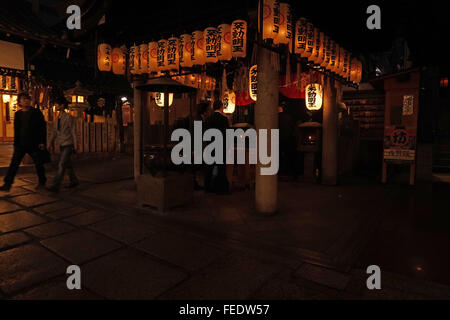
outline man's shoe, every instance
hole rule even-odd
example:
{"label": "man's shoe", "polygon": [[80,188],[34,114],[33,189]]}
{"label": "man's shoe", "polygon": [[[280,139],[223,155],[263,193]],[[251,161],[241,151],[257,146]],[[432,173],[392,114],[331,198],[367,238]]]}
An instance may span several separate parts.
{"label": "man's shoe", "polygon": [[71,183],[65,186],[66,189],[69,189],[77,187],[79,184],[79,182],[75,182],[77,183]]}
{"label": "man's shoe", "polygon": [[11,185],[5,184],[4,185],[0,187],[0,191],[7,192],[9,192],[11,188]]}
{"label": "man's shoe", "polygon": [[59,188],[55,186],[54,186],[47,188],[47,190],[54,193],[58,193],[59,192]]}

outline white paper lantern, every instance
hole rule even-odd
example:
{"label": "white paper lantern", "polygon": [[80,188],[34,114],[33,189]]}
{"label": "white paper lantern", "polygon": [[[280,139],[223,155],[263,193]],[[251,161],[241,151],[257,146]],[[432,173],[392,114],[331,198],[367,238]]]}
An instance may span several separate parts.
{"label": "white paper lantern", "polygon": [[217,53],[217,29],[212,27],[211,27],[204,29],[205,49],[205,59],[206,63],[214,63],[218,62]]}
{"label": "white paper lantern", "polygon": [[158,41],[157,61],[158,70],[161,71],[166,71],[168,70],[167,61],[167,45],[168,41],[164,39]]}
{"label": "white paper lantern", "polygon": [[323,98],[323,92],[322,87],[319,83],[315,83],[307,85],[305,93],[306,94],[305,101],[307,109],[311,111],[316,111],[321,109],[322,108]]}
{"label": "white paper lantern", "polygon": [[[155,100],[156,104],[160,107],[164,107],[165,99],[167,94],[158,92],[156,93],[155,94]],[[173,102],[173,93],[168,93],[169,99],[169,107],[172,106]]]}
{"label": "white paper lantern", "polygon": [[217,54],[218,60],[223,61],[227,61],[231,60],[232,56],[231,49],[231,25],[226,24],[222,24],[218,26],[217,31]]}
{"label": "white paper lantern", "polygon": [[159,71],[158,64],[158,42],[150,42],[148,45],[148,73],[156,73]]}
{"label": "white paper lantern", "polygon": [[193,63],[193,65],[205,65],[205,46],[204,35],[203,31],[194,31],[192,34],[192,39],[191,44],[192,42],[191,51],[191,59]]}
{"label": "white paper lantern", "polygon": [[112,51],[112,70],[114,74],[119,75],[125,75],[126,69],[126,56],[122,49],[120,48],[114,48]]}
{"label": "white paper lantern", "polygon": [[179,52],[180,66],[185,68],[189,68],[193,66],[193,64],[191,58],[192,37],[190,34],[183,34],[180,36],[179,47]]}
{"label": "white paper lantern", "polygon": [[231,26],[232,42],[231,46],[232,56],[234,58],[245,58],[247,49],[247,22],[243,20],[234,20]]}
{"label": "white paper lantern", "polygon": [[98,45],[98,60],[97,58],[98,67],[99,71],[109,72],[112,68],[112,59],[111,55],[112,49],[110,45],[105,43],[102,43]]}
{"label": "white paper lantern", "polygon": [[250,97],[253,101],[257,101],[257,65],[254,65],[250,68],[249,73],[249,91]]}
{"label": "white paper lantern", "polygon": [[166,54],[167,68],[169,70],[174,70],[178,71],[179,69],[179,50],[178,52],[179,39],[175,37],[168,38]]}

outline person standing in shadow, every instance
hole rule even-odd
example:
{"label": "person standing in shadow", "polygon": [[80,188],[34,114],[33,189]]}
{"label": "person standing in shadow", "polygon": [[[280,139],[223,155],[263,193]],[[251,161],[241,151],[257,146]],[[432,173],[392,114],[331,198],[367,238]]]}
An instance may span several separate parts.
{"label": "person standing in shadow", "polygon": [[229,183],[227,179],[226,172],[226,148],[225,143],[226,131],[229,127],[228,121],[227,117],[223,115],[223,106],[222,101],[216,100],[213,107],[214,111],[206,120],[206,130],[211,129],[218,129],[222,134],[224,146],[223,147],[223,159],[222,164],[218,164],[206,165],[205,172],[205,192],[214,192],[218,194],[225,194],[229,193]]}
{"label": "person standing in shadow", "polygon": [[39,109],[32,107],[31,102],[31,97],[25,93],[20,93],[18,97],[18,102],[20,110],[15,113],[14,120],[14,151],[10,165],[4,180],[4,185],[0,187],[0,191],[10,191],[12,184],[25,154],[29,154],[33,160],[35,164],[39,182],[37,189],[45,187],[46,180],[44,163],[40,153],[41,150],[45,150],[47,134],[45,118]]}

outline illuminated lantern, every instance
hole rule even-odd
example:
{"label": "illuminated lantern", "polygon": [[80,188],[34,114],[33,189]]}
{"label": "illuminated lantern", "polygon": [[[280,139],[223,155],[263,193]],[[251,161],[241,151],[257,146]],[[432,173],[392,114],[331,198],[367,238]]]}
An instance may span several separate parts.
{"label": "illuminated lantern", "polygon": [[168,70],[167,63],[166,58],[167,60],[167,52],[166,54],[167,48],[167,43],[168,41],[163,39],[158,41],[157,60],[157,64],[159,72],[160,71],[166,71]]}
{"label": "illuminated lantern", "polygon": [[295,35],[294,54],[298,54],[302,57],[307,57],[305,51],[306,53],[307,33],[307,23],[305,18],[301,18],[296,22],[295,31]]}
{"label": "illuminated lantern", "polygon": [[148,73],[154,73],[158,72],[158,60],[157,62],[158,54],[158,42],[150,42],[148,45]]}
{"label": "illuminated lantern", "polygon": [[263,4],[263,27],[262,34],[263,40],[272,39],[275,44],[278,40],[279,27],[280,21],[280,5],[279,0],[262,0]]}
{"label": "illuminated lantern", "polygon": [[[285,3],[280,3],[280,19],[279,30],[277,39],[276,43],[283,44],[288,44],[288,45],[292,44],[293,33],[292,26],[292,22],[291,9],[289,4]],[[289,46],[291,51],[293,46]]]}
{"label": "illuminated lantern", "polygon": [[314,28],[314,39],[313,50],[310,60],[315,63],[313,64],[318,64],[319,59],[320,55],[320,46],[321,42],[320,35],[320,31],[318,28]]}
{"label": "illuminated lantern", "polygon": [[180,66],[185,68],[189,68],[193,66],[192,59],[191,61],[191,56],[192,38],[190,34],[183,34],[180,36],[179,43],[179,56]]}
{"label": "illuminated lantern", "polygon": [[305,101],[307,109],[311,111],[316,111],[321,109],[322,108],[323,96],[322,86],[321,85],[317,83],[313,83],[308,85],[305,90],[306,98],[305,96]]}
{"label": "illuminated lantern", "polygon": [[313,24],[309,22],[307,22],[306,27],[306,35],[307,33],[306,41],[306,45],[305,56],[309,59],[307,60],[312,61],[313,52],[315,47],[314,27]]}
{"label": "illuminated lantern", "polygon": [[249,89],[250,97],[253,101],[257,101],[257,65],[253,65],[250,69],[249,74]]}
{"label": "illuminated lantern", "polygon": [[214,63],[218,62],[217,53],[217,32],[216,28],[210,27],[205,29],[204,33],[205,45],[205,59],[206,63]]}
{"label": "illuminated lantern", "polygon": [[227,114],[231,114],[234,113],[235,109],[236,96],[234,92],[229,90],[224,92],[223,101],[222,99],[224,110],[223,108],[223,112]]}
{"label": "illuminated lantern", "polygon": [[348,81],[352,81],[350,79],[352,66],[351,61],[352,61],[351,54],[352,53],[348,53],[347,60],[348,69],[347,70],[346,78]]}
{"label": "illuminated lantern", "polygon": [[205,51],[204,53],[205,48],[204,43],[204,35],[202,31],[195,31],[192,33],[191,50],[191,59],[193,63],[193,65],[204,65],[205,63]]}
{"label": "illuminated lantern", "polygon": [[138,55],[138,47],[136,46],[132,46],[130,47],[129,56],[129,69],[131,74],[136,74],[138,64],[136,64],[136,55]]}
{"label": "illuminated lantern", "polygon": [[341,76],[347,79],[348,75],[349,65],[349,55],[350,55],[348,51],[344,49],[343,48],[342,65],[342,71]]}
{"label": "illuminated lantern", "polygon": [[139,72],[140,74],[147,73],[148,71],[148,45],[146,44],[141,44],[139,47],[140,61]]}
{"label": "illuminated lantern", "polygon": [[179,70],[179,53],[178,51],[179,39],[175,37],[168,38],[166,54],[167,68],[169,70]]}
{"label": "illuminated lantern", "polygon": [[125,75],[126,67],[126,56],[124,52],[123,52],[121,48],[114,48],[112,51],[112,70],[114,74],[119,75]]}
{"label": "illuminated lantern", "polygon": [[111,52],[112,50],[110,45],[108,44],[103,43],[98,45],[98,69],[101,71],[107,72],[111,71],[112,67],[112,61]]}
{"label": "illuminated lantern", "polygon": [[350,81],[357,83],[360,83],[362,79],[362,63],[358,59],[354,58],[352,60],[351,58],[350,71]]}
{"label": "illuminated lantern", "polygon": [[337,67],[336,72],[339,76],[343,76],[343,72],[344,56],[344,51],[345,51],[343,47],[341,46],[339,46],[339,49],[338,54],[339,52],[338,59],[338,63]]}
{"label": "illuminated lantern", "polygon": [[223,61],[227,61],[231,60],[232,56],[231,49],[231,25],[226,24],[222,24],[218,26],[217,31],[217,54],[218,60]]}
{"label": "illuminated lantern", "polygon": [[231,45],[232,57],[235,58],[246,58],[247,45],[246,47],[247,41],[247,22],[243,20],[236,20],[232,22],[231,29],[232,41]]}
{"label": "illuminated lantern", "polygon": [[[156,104],[160,107],[164,107],[164,104],[166,95],[167,94],[158,92],[156,93],[155,94],[155,100]],[[172,105],[173,101],[173,93],[168,93],[169,99],[169,107]]]}
{"label": "illuminated lantern", "polygon": [[319,63],[321,67],[325,67],[326,55],[328,38],[325,34],[321,32],[321,45]]}
{"label": "illuminated lantern", "polygon": [[329,70],[330,66],[331,59],[332,45],[332,39],[329,37],[327,37],[326,44],[326,54],[325,56],[324,67]]}
{"label": "illuminated lantern", "polygon": [[331,41],[331,53],[330,58],[329,69],[331,72],[335,72],[336,71],[337,55],[337,45],[335,41]]}

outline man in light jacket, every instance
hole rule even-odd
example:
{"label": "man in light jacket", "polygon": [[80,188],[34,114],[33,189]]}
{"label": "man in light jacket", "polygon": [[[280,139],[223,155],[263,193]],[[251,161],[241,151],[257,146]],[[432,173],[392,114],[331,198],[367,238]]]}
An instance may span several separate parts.
{"label": "man in light jacket", "polygon": [[66,170],[70,179],[70,183],[66,188],[73,188],[79,185],[79,182],[75,174],[71,161],[71,155],[78,150],[76,131],[76,126],[74,118],[70,114],[66,112],[67,106],[67,101],[63,97],[56,100],[55,104],[58,115],[54,122],[52,133],[49,143],[49,149],[54,151],[54,147],[53,143],[56,142],[60,147],[61,154],[57,172],[54,179],[53,184],[48,190],[52,192],[58,192]]}

